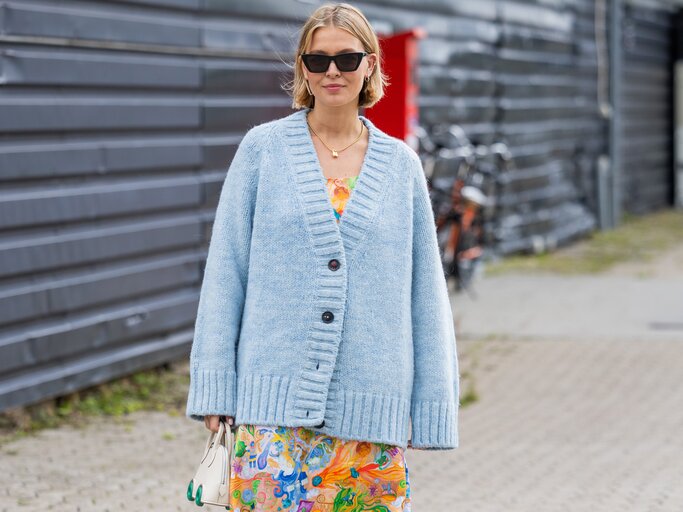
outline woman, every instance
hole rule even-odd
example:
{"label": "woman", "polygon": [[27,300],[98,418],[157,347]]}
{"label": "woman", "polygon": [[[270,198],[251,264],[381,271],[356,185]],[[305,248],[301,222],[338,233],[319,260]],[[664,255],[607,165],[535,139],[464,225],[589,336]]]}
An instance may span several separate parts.
{"label": "woman", "polygon": [[377,36],[361,12],[348,4],[320,6],[303,25],[294,71],[292,115],[252,127],[240,143],[221,191],[203,280],[191,356],[191,380],[187,414],[217,432],[220,415],[236,426],[231,481],[232,510],[319,512],[340,510],[410,511],[410,486],[404,450],[409,446],[420,449],[451,449],[458,446],[457,427],[459,380],[452,312],[441,265],[426,181],[417,155],[403,142],[384,133],[357,111],[380,100],[385,85]]}

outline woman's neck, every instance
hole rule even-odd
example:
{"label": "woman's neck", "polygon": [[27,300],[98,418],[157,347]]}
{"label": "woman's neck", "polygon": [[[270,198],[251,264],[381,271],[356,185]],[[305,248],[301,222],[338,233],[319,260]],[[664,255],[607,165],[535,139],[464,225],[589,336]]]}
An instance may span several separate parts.
{"label": "woman's neck", "polygon": [[336,107],[332,108],[321,106],[317,106],[308,113],[308,121],[317,134],[325,138],[325,141],[346,140],[357,137],[360,129],[361,128],[358,115],[358,108],[352,105],[348,107]]}

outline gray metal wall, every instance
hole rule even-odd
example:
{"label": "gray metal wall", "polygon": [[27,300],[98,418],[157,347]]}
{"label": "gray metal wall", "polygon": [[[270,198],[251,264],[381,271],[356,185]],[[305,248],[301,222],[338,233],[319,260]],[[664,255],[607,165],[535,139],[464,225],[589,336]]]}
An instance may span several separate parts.
{"label": "gray metal wall", "polygon": [[387,22],[398,31],[416,24],[423,26],[431,36],[420,42],[420,115],[422,124],[455,123],[462,126],[470,138],[479,143],[505,141],[511,149],[515,170],[506,176],[499,204],[500,216],[497,248],[502,254],[551,248],[582,236],[596,227],[597,196],[594,183],[597,156],[606,151],[605,123],[598,112],[593,0],[559,0],[552,2],[431,0],[409,16],[398,7],[415,5],[407,1],[381,2],[385,7],[363,4],[365,12],[375,20]]}
{"label": "gray metal wall", "polygon": [[636,214],[651,212],[673,204],[674,175],[673,150],[673,66],[675,35],[673,31],[673,14],[667,10],[626,4],[623,17],[623,46],[622,94],[621,159],[623,166],[621,205],[622,210]]}
{"label": "gray metal wall", "polygon": [[283,66],[277,65],[276,50],[288,51],[293,28],[273,18],[292,14],[305,15],[309,6],[271,2],[249,17],[230,2],[163,0],[139,2],[20,1],[0,2],[0,342],[0,409],[79,389],[145,367],[184,357],[189,353],[201,274],[218,194],[237,143],[249,125],[284,113],[289,102],[276,83]]}
{"label": "gray metal wall", "polygon": [[[212,219],[227,166],[243,133],[253,124],[290,113],[290,101],[279,85],[291,76],[282,60],[289,60],[301,22],[315,6],[291,0],[222,1],[218,0],[60,1],[16,0],[0,2],[0,410],[76,390],[123,374],[188,355]],[[455,122],[480,142],[506,139],[512,150],[516,168],[510,175],[502,196],[501,251],[508,252],[562,243],[584,234],[595,227],[595,157],[605,150],[605,125],[597,112],[592,0],[558,0],[551,2],[436,0],[421,2],[379,1],[358,4],[379,31],[398,31],[421,24],[431,36],[420,44],[421,123]]]}

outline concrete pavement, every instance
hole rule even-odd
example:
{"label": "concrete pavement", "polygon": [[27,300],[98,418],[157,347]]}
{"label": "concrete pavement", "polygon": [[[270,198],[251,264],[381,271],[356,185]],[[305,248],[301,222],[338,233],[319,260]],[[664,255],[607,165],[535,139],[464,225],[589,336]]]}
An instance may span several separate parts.
{"label": "concrete pavement", "polygon": [[516,512],[679,511],[683,509],[683,407],[683,347],[674,341],[653,341],[645,343],[627,343],[603,341],[552,341],[511,341],[463,342],[463,351],[475,350],[475,385],[481,399],[463,410],[460,427],[461,445],[456,451],[436,456],[422,452],[409,452],[415,511],[431,510]]}
{"label": "concrete pavement", "polygon": [[476,300],[464,295],[459,295],[453,299],[457,330],[460,339],[501,338],[512,339],[575,340],[641,341],[658,340],[683,341],[683,243],[673,249],[662,253],[660,257],[646,263],[622,263],[601,274],[566,276],[540,273],[526,274],[518,273],[484,278],[475,285]]}
{"label": "concrete pavement", "polygon": [[[677,328],[683,321],[683,273],[678,270],[679,255],[683,270],[683,246],[646,265],[622,265],[603,275],[571,277],[511,275],[486,278],[477,284],[479,298],[474,302],[463,294],[453,298],[464,384],[473,384],[479,400],[461,410],[460,448],[443,452],[408,451],[414,512],[433,511],[484,512],[683,511],[683,330]],[[83,429],[63,428],[44,431],[0,448],[0,511],[28,510],[91,511],[125,510],[176,511],[196,509],[184,497],[187,481],[191,476],[207,434],[198,423],[161,413],[139,412],[122,421],[99,418]]]}

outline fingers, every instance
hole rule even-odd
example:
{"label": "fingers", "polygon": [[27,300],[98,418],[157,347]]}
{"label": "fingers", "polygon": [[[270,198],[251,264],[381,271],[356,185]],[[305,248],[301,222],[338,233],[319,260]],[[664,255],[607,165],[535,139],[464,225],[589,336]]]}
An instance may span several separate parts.
{"label": "fingers", "polygon": [[219,416],[211,416],[210,421],[210,430],[213,432],[218,432],[219,428]]}
{"label": "fingers", "polygon": [[219,421],[223,418],[228,426],[232,427],[234,424],[234,417],[230,416],[206,415],[204,418],[205,427],[213,432],[218,432],[219,428]]}
{"label": "fingers", "polygon": [[214,432],[218,432],[219,426],[219,416],[217,415],[208,415],[204,417],[205,427],[211,431]]}

